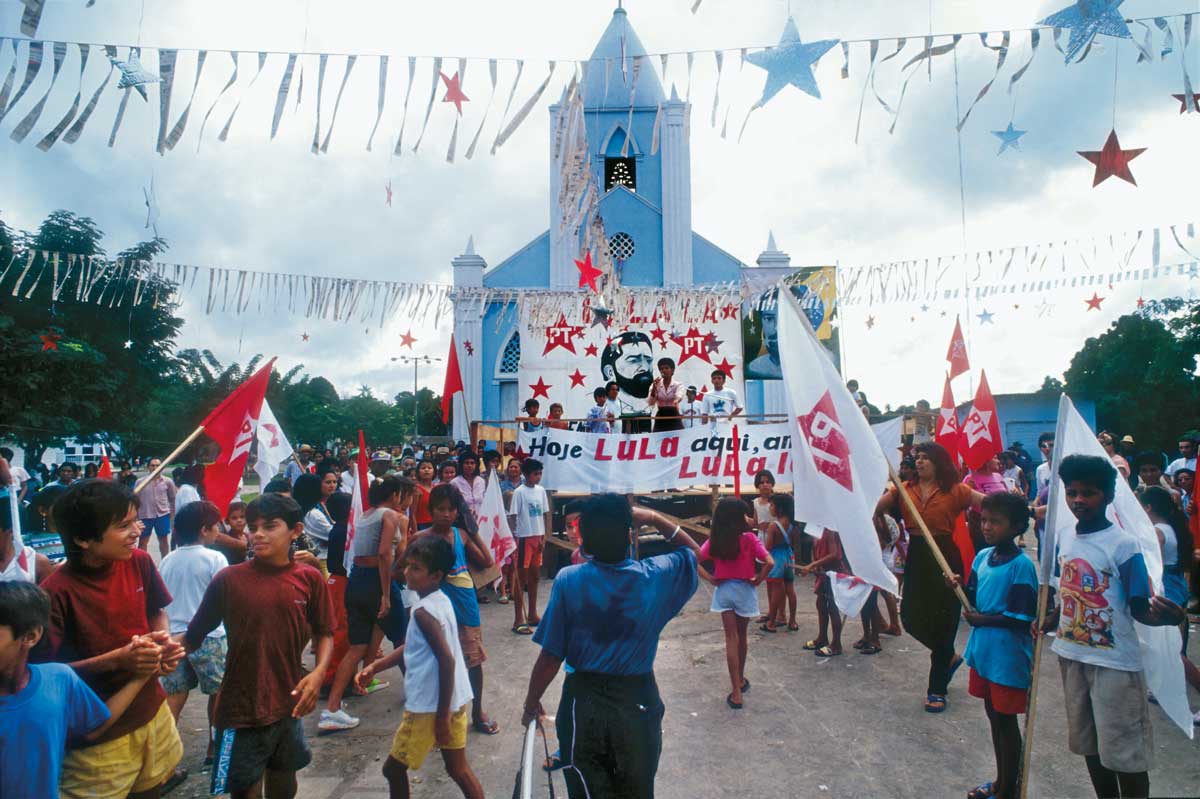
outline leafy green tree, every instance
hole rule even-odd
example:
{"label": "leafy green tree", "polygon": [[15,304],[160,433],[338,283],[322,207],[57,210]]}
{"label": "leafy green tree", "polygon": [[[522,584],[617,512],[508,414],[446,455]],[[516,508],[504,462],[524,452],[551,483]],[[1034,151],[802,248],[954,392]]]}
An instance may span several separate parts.
{"label": "leafy green tree", "polygon": [[[417,430],[421,436],[444,436],[447,432],[446,426],[442,421],[441,398],[430,389],[423,388],[418,391],[415,404],[419,414]],[[404,391],[395,395],[395,403],[405,424],[405,428],[409,435],[413,435],[414,397],[412,391]]]}

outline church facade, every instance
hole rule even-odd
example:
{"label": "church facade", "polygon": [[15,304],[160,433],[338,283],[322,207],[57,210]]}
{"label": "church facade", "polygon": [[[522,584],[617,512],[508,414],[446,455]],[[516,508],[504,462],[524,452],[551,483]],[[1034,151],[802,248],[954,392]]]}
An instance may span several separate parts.
{"label": "church facade", "polygon": [[[621,285],[628,287],[679,287],[738,281],[751,269],[757,279],[773,279],[791,271],[790,259],[775,247],[773,238],[752,267],[692,230],[691,204],[690,104],[680,99],[673,87],[668,98],[648,58],[634,81],[634,60],[646,54],[623,9],[618,7],[590,57],[582,92],[593,176],[603,182],[599,209]],[[513,420],[530,390],[518,384],[521,345],[516,304],[484,303],[469,294],[454,301],[454,330],[469,420]],[[559,234],[559,173],[548,157],[550,189],[547,230],[491,268],[470,241],[465,252],[451,261],[455,289],[578,289],[578,272],[573,259],[579,256],[575,236]],[[745,381],[747,413],[773,413],[785,410],[779,381]],[[457,440],[469,438],[468,418],[455,411],[453,435]],[[652,152],[655,122],[660,109],[658,149]],[[561,107],[550,105],[552,132]]]}

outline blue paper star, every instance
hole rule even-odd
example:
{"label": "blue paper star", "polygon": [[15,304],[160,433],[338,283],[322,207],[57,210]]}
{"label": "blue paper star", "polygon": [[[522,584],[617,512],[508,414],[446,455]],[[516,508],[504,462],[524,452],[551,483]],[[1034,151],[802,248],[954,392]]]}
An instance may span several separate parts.
{"label": "blue paper star", "polygon": [[980,314],[976,314],[981,324],[993,324],[993,318],[994,314],[984,309]]}
{"label": "blue paper star", "polygon": [[1059,28],[1067,28],[1071,31],[1069,40],[1065,53],[1065,63],[1071,63],[1082,50],[1099,34],[1123,38],[1132,38],[1132,34],[1118,8],[1125,0],[1077,0],[1069,6],[1041,20],[1039,24]]}
{"label": "blue paper star", "polygon": [[1019,139],[1028,131],[1015,129],[1010,121],[1005,131],[992,131],[991,134],[997,137],[1001,140],[1001,147],[996,155],[1001,155],[1010,147],[1015,150],[1019,150]]}
{"label": "blue paper star", "polygon": [[123,62],[110,57],[112,64],[120,71],[121,75],[118,84],[118,88],[135,88],[144,99],[149,99],[144,85],[161,81],[159,76],[144,69],[140,63],[138,49],[132,48],[127,61]]}
{"label": "blue paper star", "polygon": [[806,44],[802,43],[794,20],[789,17],[778,46],[765,50],[747,54],[745,60],[766,70],[768,74],[762,96],[757,104],[762,107],[789,83],[816,98],[821,97],[812,69],[813,65],[829,50],[837,44],[839,40],[824,40]]}

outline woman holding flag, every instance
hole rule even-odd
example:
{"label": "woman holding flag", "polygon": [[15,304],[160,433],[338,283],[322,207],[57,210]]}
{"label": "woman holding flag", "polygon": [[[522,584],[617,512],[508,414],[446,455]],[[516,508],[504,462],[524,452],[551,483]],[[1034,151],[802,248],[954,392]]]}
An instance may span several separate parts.
{"label": "woman holding flag", "polygon": [[963,565],[960,553],[952,538],[956,517],[968,508],[979,507],[984,495],[964,484],[947,451],[939,444],[928,442],[914,446],[917,476],[903,485],[933,538],[929,541],[907,503],[900,501],[897,487],[893,484],[877,503],[875,518],[877,528],[884,524],[883,515],[899,508],[911,538],[905,572],[905,587],[901,603],[901,619],[905,630],[930,651],[930,664],[925,711],[932,713],[944,712],[949,681],[964,659],[953,651],[960,613],[959,599],[947,583],[931,548],[937,546],[954,574],[963,575]]}

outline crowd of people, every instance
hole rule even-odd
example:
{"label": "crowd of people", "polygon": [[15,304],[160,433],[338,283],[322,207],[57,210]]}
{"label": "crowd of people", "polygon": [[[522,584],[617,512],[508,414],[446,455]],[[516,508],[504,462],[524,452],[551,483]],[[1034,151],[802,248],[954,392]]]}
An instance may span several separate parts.
{"label": "crowd of people", "polygon": [[[205,498],[202,466],[150,478],[135,495],[126,477],[82,479],[65,463],[43,487],[0,455],[0,638],[0,795],[157,797],[186,780],[178,720],[192,690],[205,696],[213,792],[242,797],[294,797],[297,773],[312,759],[300,720],[323,703],[317,728],[331,734],[358,727],[343,698],[382,691],[392,666],[404,666],[404,712],[382,770],[394,796],[408,796],[410,775],[435,747],[464,797],[484,796],[466,753],[469,732],[495,736],[500,726],[484,711],[484,640],[480,603],[513,604],[512,632],[540,645],[523,707],[524,724],[545,714],[541,699],[561,668],[566,672],[555,722],[560,749],[543,766],[562,770],[570,796],[653,796],[665,709],[652,673],[659,635],[705,581],[714,585],[710,610],[721,617],[729,681],[724,703],[732,712],[743,709],[752,688],[746,669],[750,624],[767,634],[797,631],[797,578],[812,574],[818,630],[801,646],[818,658],[842,657],[844,625],[833,581],[851,573],[838,531],[807,529],[769,471],[756,474],[753,500],[729,497],[715,504],[703,544],[665,516],[610,493],[573,501],[560,510],[573,564],[557,572],[545,604],[538,602],[545,541],[556,532],[541,462],[482,443],[372,452],[366,501],[350,532],[357,452],[306,447],[252,500],[220,509]],[[966,663],[969,694],[982,699],[993,735],[997,775],[967,793],[974,799],[1017,796],[1022,744],[1017,716],[1025,711],[1035,635],[1051,630],[1062,673],[1071,752],[1082,755],[1097,796],[1148,797],[1152,752],[1146,688],[1132,624],[1182,625],[1186,679],[1200,692],[1200,675],[1187,657],[1186,609],[1199,583],[1193,570],[1200,518],[1194,493],[1197,434],[1185,434],[1171,463],[1101,432],[1108,459],[1070,455],[1052,475],[1053,433],[1039,437],[1040,466],[1018,444],[964,477],[941,445],[918,442],[902,462],[900,481],[879,497],[873,534],[901,587],[899,597],[873,586],[861,610],[862,636],[850,647],[863,655],[879,654],[886,636],[910,635],[930,652],[923,710],[944,713],[952,677]],[[1036,630],[1038,577],[1022,536],[1044,524],[1049,485],[1059,479],[1078,522],[1072,543],[1058,553],[1060,598]],[[1154,595],[1137,542],[1105,516],[1121,479],[1129,480],[1159,534],[1164,566],[1164,595]],[[478,516],[491,482],[498,482],[518,546],[503,564],[479,535]],[[66,554],[62,565],[14,543],[13,504],[30,526],[58,533]],[[969,569],[952,534],[964,515],[975,553]],[[1084,614],[1079,591],[1103,593],[1105,614]],[[650,530],[663,554],[642,555],[640,533]],[[955,648],[961,618],[972,628],[965,651]],[[653,424],[682,422],[680,414],[660,413]],[[553,425],[534,409],[523,423]],[[662,393],[675,391],[665,369]],[[147,551],[153,535],[160,561]],[[765,613],[757,589],[765,582]]]}

